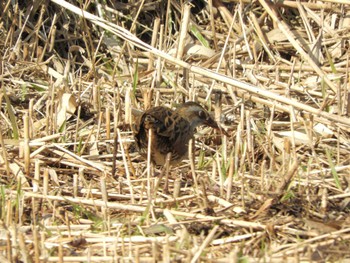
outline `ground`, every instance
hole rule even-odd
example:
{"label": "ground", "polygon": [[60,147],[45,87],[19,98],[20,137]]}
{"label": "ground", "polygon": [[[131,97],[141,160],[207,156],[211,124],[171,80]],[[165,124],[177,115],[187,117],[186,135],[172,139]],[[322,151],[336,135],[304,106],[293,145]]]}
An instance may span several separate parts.
{"label": "ground", "polygon": [[[298,262],[302,261],[333,262],[348,262],[350,258],[350,192],[349,44],[350,4],[341,1],[303,2],[284,1],[271,5],[264,1],[193,1],[189,4],[176,1],[72,1],[68,3],[60,0],[23,2],[7,0],[0,3],[2,13],[0,22],[1,82],[0,228],[1,262],[237,262]],[[133,111],[160,105],[171,107],[188,100],[200,102],[227,132],[228,136],[208,128],[198,128],[193,154],[180,164],[170,168],[169,192],[163,191],[164,177],[161,167],[154,167],[141,157],[135,146],[131,127],[134,122]]]}

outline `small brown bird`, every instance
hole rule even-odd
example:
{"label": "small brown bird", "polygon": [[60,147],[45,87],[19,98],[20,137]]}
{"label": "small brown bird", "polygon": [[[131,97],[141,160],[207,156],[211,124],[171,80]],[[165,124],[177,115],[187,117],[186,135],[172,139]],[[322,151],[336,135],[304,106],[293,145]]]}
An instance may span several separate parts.
{"label": "small brown bird", "polygon": [[159,165],[164,165],[166,162],[167,153],[171,153],[170,165],[178,164],[182,160],[187,157],[189,140],[194,136],[196,126],[205,125],[221,130],[217,123],[204,108],[195,102],[187,102],[182,104],[175,110],[162,106],[154,107],[144,112],[137,118],[133,127],[135,140],[141,155],[147,158],[148,140],[149,130],[151,129],[152,133],[151,138],[151,159],[154,164]]}

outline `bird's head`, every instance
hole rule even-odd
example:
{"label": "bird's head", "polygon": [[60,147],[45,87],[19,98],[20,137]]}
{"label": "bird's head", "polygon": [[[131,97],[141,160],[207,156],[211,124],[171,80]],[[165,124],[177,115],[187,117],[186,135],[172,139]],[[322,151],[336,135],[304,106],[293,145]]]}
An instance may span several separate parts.
{"label": "bird's head", "polygon": [[213,128],[221,130],[217,123],[211,116],[202,106],[195,102],[187,102],[185,103],[180,105],[177,109],[176,111],[184,118],[190,123],[192,130],[193,130],[197,127],[203,125],[209,126]]}

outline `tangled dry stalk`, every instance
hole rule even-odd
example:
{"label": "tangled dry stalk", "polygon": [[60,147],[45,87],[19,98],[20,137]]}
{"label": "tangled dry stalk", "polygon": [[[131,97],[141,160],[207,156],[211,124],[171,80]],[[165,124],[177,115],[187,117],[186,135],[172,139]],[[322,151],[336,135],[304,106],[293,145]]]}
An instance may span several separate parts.
{"label": "tangled dry stalk", "polygon": [[[1,2],[0,41],[1,52],[0,201],[1,262],[86,262],[173,262],[302,261],[345,261],[350,259],[350,153],[350,84],[349,71],[350,5],[347,0],[297,1],[283,1],[273,4],[266,0],[222,2],[218,0],[184,2],[180,1],[73,1],[54,0],[25,2],[8,0]],[[164,193],[158,182],[160,176],[136,151],[131,133],[132,109],[146,109],[155,105],[173,105],[186,100],[197,100],[212,111],[231,136],[225,136],[208,128],[200,130],[189,160],[172,169],[169,183],[171,195]]]}

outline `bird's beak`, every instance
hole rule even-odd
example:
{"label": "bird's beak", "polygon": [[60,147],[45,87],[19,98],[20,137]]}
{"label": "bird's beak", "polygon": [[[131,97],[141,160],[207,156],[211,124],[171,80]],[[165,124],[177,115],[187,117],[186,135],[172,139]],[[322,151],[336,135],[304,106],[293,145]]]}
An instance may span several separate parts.
{"label": "bird's beak", "polygon": [[215,129],[219,129],[219,125],[217,123],[212,117],[208,117],[205,121],[205,125],[209,126]]}
{"label": "bird's beak", "polygon": [[227,136],[229,136],[229,134],[220,126],[218,124],[212,117],[210,117],[206,119],[205,124],[206,125],[220,131],[222,133]]}

